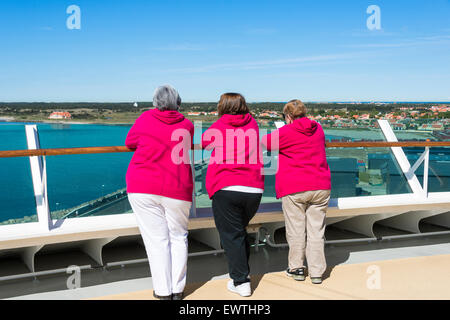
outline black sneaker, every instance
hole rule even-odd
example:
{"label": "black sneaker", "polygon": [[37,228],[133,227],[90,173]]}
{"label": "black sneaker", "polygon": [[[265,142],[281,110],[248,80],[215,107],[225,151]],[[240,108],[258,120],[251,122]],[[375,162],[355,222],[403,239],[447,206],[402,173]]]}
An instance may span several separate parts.
{"label": "black sneaker", "polygon": [[172,300],[172,295],[168,296],[160,296],[155,294],[155,292],[153,292],[153,297],[160,300]]}
{"label": "black sneaker", "polygon": [[294,280],[300,281],[304,281],[305,279],[305,268],[301,268],[293,270],[289,270],[289,267],[286,271],[287,276],[293,277]]}
{"label": "black sneaker", "polygon": [[184,294],[183,292],[179,293],[173,293],[172,296],[172,300],[183,300]]}

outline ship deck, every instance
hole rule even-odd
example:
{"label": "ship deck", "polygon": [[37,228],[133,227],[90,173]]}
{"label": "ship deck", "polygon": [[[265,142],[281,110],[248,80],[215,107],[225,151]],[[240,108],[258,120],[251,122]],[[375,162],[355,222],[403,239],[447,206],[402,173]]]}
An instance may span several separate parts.
{"label": "ship deck", "polygon": [[[301,282],[288,277],[284,272],[277,272],[253,276],[251,280],[253,293],[251,297],[242,297],[226,290],[227,279],[214,280],[206,282],[189,284],[185,290],[185,300],[318,300],[336,299],[341,300],[359,300],[366,299],[375,300],[379,299],[388,300],[406,299],[411,300],[419,299],[424,300],[450,300],[450,255],[439,255],[437,256],[419,257],[372,262],[355,264],[341,265],[328,270],[323,283],[319,285],[312,284],[309,278]],[[96,298],[103,300],[153,300],[152,290],[139,291],[107,296]],[[375,277],[375,268],[379,269],[379,284],[371,276]]]}
{"label": "ship deck", "polygon": [[[450,234],[443,234],[412,238],[403,238],[355,243],[326,244],[325,250],[328,267],[322,285],[313,285],[308,277],[304,282],[296,282],[284,274],[287,262],[288,249],[284,247],[275,248],[267,245],[252,248],[250,259],[252,285],[254,292],[250,298],[243,298],[227,291],[226,286],[228,279],[226,259],[223,253],[199,256],[189,256],[188,263],[187,285],[185,291],[187,300],[233,300],[238,299],[281,300],[346,299],[450,299]],[[66,273],[42,276],[37,279],[24,279],[0,283],[0,293],[4,299],[33,300],[79,300],[90,299],[113,300],[152,300],[152,282],[147,262],[138,264],[81,270],[81,287],[77,289],[67,289],[66,282],[69,277]],[[130,251],[130,246],[117,247],[108,254],[121,255]],[[58,262],[69,254],[64,253],[45,256]],[[190,241],[190,250],[201,249],[195,241]],[[380,288],[376,288],[377,283],[375,277],[378,272]],[[41,261],[47,264],[52,261]],[[70,263],[64,260],[63,264]]]}
{"label": "ship deck", "polygon": [[[309,280],[299,284],[283,275],[287,262],[286,239],[277,239],[284,234],[284,221],[280,203],[274,199],[274,176],[267,174],[267,197],[247,230],[254,239],[250,265],[255,292],[252,299],[448,299],[450,240],[450,221],[448,181],[448,158],[442,160],[439,148],[450,147],[449,141],[398,141],[387,120],[378,120],[379,124],[386,141],[337,142],[326,144],[334,177],[341,182],[332,186],[333,194],[327,214],[326,253],[329,270],[322,286],[312,286]],[[29,157],[36,209],[35,221],[13,219],[1,227],[0,246],[0,299],[151,299],[152,282],[144,248],[134,216],[131,214],[123,191],[92,200],[65,212],[59,211],[55,217],[50,209],[47,184],[46,156],[80,155],[127,152],[134,151],[123,146],[74,148],[41,149],[36,125],[26,125],[28,150],[0,151],[0,158]],[[209,199],[205,202],[203,179],[205,170],[200,166],[196,171],[196,190],[191,213],[187,286],[187,299],[239,299],[226,291],[227,264],[211,214]],[[77,271],[82,284],[70,289],[74,267]],[[372,278],[380,279],[380,288],[369,289]],[[408,158],[403,148],[424,148],[415,152]],[[366,151],[370,149],[386,151],[374,151],[371,159]],[[357,161],[363,161],[364,167],[359,169]],[[200,149],[196,144],[193,154]],[[342,154],[336,150],[346,148]]]}

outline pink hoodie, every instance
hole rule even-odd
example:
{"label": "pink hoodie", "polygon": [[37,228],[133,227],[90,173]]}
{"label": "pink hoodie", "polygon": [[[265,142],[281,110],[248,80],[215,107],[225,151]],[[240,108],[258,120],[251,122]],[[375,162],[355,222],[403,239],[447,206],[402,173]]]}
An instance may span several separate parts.
{"label": "pink hoodie", "polygon": [[[331,181],[330,170],[327,163],[325,148],[325,136],[322,127],[318,123],[307,118],[303,117],[295,120],[292,124],[284,126],[272,133],[263,137],[262,142],[263,146],[269,151],[274,150],[279,150],[278,169],[276,176],[275,190],[278,199],[287,195],[299,192],[317,190],[327,190],[331,189]],[[276,134],[278,131],[279,137],[279,143],[277,144]]]}
{"label": "pink hoodie", "polygon": [[[193,181],[191,166],[189,161],[181,161],[179,155],[183,155],[182,151],[178,152],[181,145],[188,153],[192,146],[194,127],[192,123],[177,111],[161,111],[157,109],[152,109],[143,113],[136,121],[128,133],[125,144],[128,148],[136,150],[130,162],[126,176],[127,193],[141,193],[165,196],[170,198],[188,201],[192,201]],[[174,135],[172,140],[172,134],[179,129]],[[175,155],[172,160],[172,152]],[[181,137],[177,133],[181,133]]]}
{"label": "pink hoodie", "polygon": [[264,189],[264,177],[261,171],[263,167],[261,160],[261,150],[259,142],[259,131],[257,123],[250,114],[240,115],[235,115],[225,114],[218,119],[210,128],[203,133],[202,138],[202,147],[208,150],[213,149],[206,175],[206,188],[210,199],[218,191],[224,187],[237,185]]}

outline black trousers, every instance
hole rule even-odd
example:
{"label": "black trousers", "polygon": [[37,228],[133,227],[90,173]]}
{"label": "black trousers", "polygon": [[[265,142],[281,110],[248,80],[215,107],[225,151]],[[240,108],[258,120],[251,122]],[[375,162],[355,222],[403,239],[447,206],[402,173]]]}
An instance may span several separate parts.
{"label": "black trousers", "polygon": [[220,235],[221,243],[228,261],[229,274],[235,285],[238,285],[249,281],[248,277],[250,270],[248,262],[250,253],[250,244],[246,228],[258,209],[263,194],[241,192],[220,190],[213,195],[212,200],[212,207],[216,226]]}

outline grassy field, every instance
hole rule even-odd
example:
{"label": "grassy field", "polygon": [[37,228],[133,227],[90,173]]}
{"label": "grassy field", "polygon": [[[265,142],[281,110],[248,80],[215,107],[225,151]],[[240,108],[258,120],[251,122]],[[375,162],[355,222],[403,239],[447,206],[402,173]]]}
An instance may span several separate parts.
{"label": "grassy field", "polygon": [[[51,122],[59,123],[63,122],[74,123],[86,123],[115,124],[133,124],[138,117],[145,111],[149,109],[139,109],[135,111],[121,111],[105,110],[100,112],[96,110],[88,109],[76,109],[70,110],[65,110],[71,113],[73,119],[59,119],[53,120],[48,118],[50,113],[46,112],[6,114],[1,114],[0,118],[4,118],[9,121],[26,122]],[[218,118],[214,116],[189,116],[184,115],[192,121],[214,122]]]}

